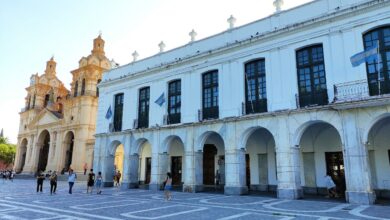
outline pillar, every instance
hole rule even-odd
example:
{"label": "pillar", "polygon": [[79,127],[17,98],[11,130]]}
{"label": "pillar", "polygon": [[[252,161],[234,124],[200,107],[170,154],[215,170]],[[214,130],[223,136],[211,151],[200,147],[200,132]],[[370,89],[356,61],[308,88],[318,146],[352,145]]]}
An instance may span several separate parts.
{"label": "pillar", "polygon": [[225,151],[225,165],[226,169],[225,174],[226,181],[224,189],[224,193],[228,195],[240,195],[248,193],[248,188],[246,185],[246,171],[245,150],[243,149],[230,149]]}
{"label": "pillar", "polygon": [[130,188],[130,157],[126,151],[126,149],[124,150],[123,163],[123,170],[122,177],[121,188],[125,189]]}
{"label": "pillar", "polygon": [[158,190],[160,190],[160,188],[163,182],[166,178],[166,174],[169,170],[168,169],[168,162],[169,156],[166,151],[165,153],[157,154],[152,154],[152,171],[151,182],[149,185],[149,189],[157,191]]}
{"label": "pillar", "polygon": [[195,177],[195,169],[194,162],[195,156],[194,152],[190,151],[185,151],[184,155],[185,169],[184,175],[183,178],[184,182],[183,187],[183,192],[195,192],[195,184],[196,186]]}
{"label": "pillar", "polygon": [[113,186],[114,172],[113,163],[114,165],[114,156],[112,155],[107,155],[103,157],[102,158],[101,162],[103,170],[102,172],[103,182],[103,186],[106,187],[111,187]]}
{"label": "pillar", "polygon": [[288,140],[290,140],[289,133],[295,133],[287,130],[288,126],[287,123],[289,123],[288,118],[284,117],[280,119],[276,138],[275,136],[276,148],[277,168],[278,186],[277,193],[277,197],[281,199],[298,199],[303,197],[303,192],[301,184],[300,173],[300,149],[298,145],[295,145]]}
{"label": "pillar", "polygon": [[199,150],[200,151],[194,152],[194,159],[193,157],[194,163],[194,167],[193,169],[195,173],[194,178],[195,176],[195,181],[194,179],[195,185],[195,192],[198,192],[203,191],[203,155],[203,151]]}
{"label": "pillar", "polygon": [[137,154],[132,154],[134,155],[130,155],[128,161],[129,159],[129,188],[138,188],[139,184],[139,163],[139,155]]}
{"label": "pillar", "polygon": [[346,186],[346,199],[349,203],[358,204],[372,204],[376,201],[376,196],[372,186],[370,169],[369,165],[368,156],[368,151],[367,149],[360,139],[361,135],[357,121],[357,118],[354,112],[347,112],[343,114],[343,123],[344,149],[343,153],[345,170]]}

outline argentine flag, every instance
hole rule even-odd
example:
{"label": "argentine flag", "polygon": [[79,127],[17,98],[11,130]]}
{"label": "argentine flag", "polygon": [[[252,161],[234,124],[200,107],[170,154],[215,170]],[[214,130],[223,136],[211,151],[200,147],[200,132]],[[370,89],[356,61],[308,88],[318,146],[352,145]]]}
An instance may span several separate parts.
{"label": "argentine flag", "polygon": [[112,116],[111,104],[108,109],[105,117],[107,118],[105,119],[110,119]]}
{"label": "argentine flag", "polygon": [[157,104],[161,107],[165,102],[165,100],[164,91],[160,96],[155,102]]}
{"label": "argentine flag", "polygon": [[370,61],[377,58],[378,59],[379,52],[379,48],[378,44],[377,44],[372,47],[368,48],[364,51],[356,54],[350,58],[352,66],[354,67],[358,66],[363,63],[366,62]]}

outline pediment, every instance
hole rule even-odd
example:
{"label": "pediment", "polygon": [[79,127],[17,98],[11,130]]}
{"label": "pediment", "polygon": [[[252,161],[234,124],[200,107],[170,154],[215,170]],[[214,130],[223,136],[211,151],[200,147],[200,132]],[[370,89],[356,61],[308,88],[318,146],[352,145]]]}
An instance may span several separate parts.
{"label": "pediment", "polygon": [[37,126],[46,125],[57,123],[60,121],[60,118],[59,118],[53,113],[46,109],[44,109],[30,122],[29,127],[32,128]]}

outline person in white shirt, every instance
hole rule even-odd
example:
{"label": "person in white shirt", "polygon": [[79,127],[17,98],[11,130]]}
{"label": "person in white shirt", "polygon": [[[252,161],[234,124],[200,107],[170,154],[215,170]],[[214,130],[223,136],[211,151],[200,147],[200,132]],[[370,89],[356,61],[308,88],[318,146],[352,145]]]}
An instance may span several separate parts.
{"label": "person in white shirt", "polygon": [[327,172],[327,173],[325,177],[325,182],[327,189],[328,193],[327,198],[332,197],[338,197],[337,194],[336,190],[336,186],[331,176],[330,177],[330,172]]}
{"label": "person in white shirt", "polygon": [[69,185],[69,194],[72,194],[72,189],[75,182],[77,178],[76,172],[75,174],[71,168],[69,171],[68,181]]}

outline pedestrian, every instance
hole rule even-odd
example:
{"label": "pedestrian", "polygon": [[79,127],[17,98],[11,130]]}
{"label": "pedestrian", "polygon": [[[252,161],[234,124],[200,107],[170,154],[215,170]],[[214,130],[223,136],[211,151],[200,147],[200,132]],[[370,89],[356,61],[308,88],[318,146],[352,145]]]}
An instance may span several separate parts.
{"label": "pedestrian", "polygon": [[102,176],[100,171],[99,171],[95,181],[96,188],[97,190],[97,194],[101,194],[102,190],[101,192],[102,178]]}
{"label": "pedestrian", "polygon": [[165,182],[164,192],[165,196],[166,201],[171,200],[171,192],[170,192],[172,188],[172,182],[171,173],[169,172],[168,171],[167,176]]}
{"label": "pedestrian", "polygon": [[45,177],[42,171],[39,171],[37,175],[37,193],[40,192],[42,193],[43,184]]}
{"label": "pedestrian", "polygon": [[216,186],[215,184],[215,189],[219,188],[220,182],[221,177],[220,174],[219,170],[217,168],[215,178],[215,182]]}
{"label": "pedestrian", "polygon": [[11,181],[12,183],[15,175],[15,171],[13,170],[12,170],[10,172],[9,178]]}
{"label": "pedestrian", "polygon": [[84,175],[86,175],[87,170],[88,166],[87,163],[84,163],[84,168],[83,166],[84,170]]}
{"label": "pedestrian", "polygon": [[50,195],[54,194],[52,193],[56,194],[57,182],[57,176],[56,171],[53,171],[50,177]]}
{"label": "pedestrian", "polygon": [[87,187],[87,195],[88,193],[90,188],[91,192],[90,193],[92,194],[94,184],[95,180],[95,174],[93,173],[93,169],[90,169],[90,173],[88,174]]}
{"label": "pedestrian", "polygon": [[336,186],[331,176],[329,175],[332,173],[328,172],[327,171],[325,178],[325,183],[327,188],[328,196],[327,194],[326,198],[337,197],[338,197],[336,190]]}
{"label": "pedestrian", "polygon": [[120,186],[121,172],[118,170],[115,176],[116,186],[119,187]]}
{"label": "pedestrian", "polygon": [[72,194],[72,189],[77,178],[76,172],[75,174],[71,168],[69,171],[68,179],[69,187],[69,194]]}

